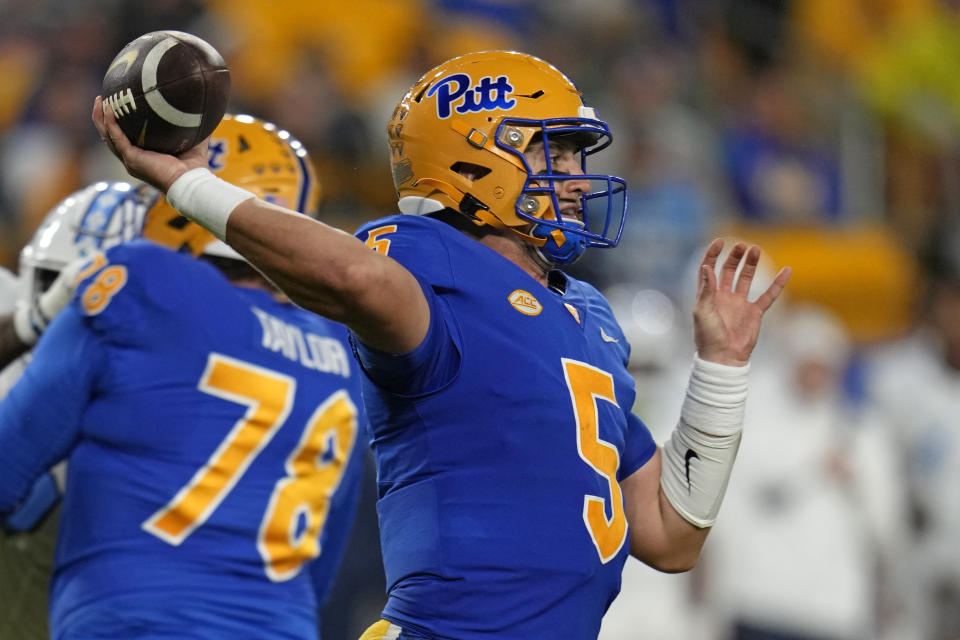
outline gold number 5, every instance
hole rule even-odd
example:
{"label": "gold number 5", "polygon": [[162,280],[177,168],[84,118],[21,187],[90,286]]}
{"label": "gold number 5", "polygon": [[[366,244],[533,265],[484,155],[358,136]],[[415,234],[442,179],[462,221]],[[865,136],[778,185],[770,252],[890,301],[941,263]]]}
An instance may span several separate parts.
{"label": "gold number 5", "polygon": [[619,407],[615,399],[613,377],[608,373],[583,362],[562,358],[562,364],[575,415],[578,451],[581,458],[608,482],[611,516],[608,520],[605,510],[606,498],[588,494],[584,496],[583,520],[602,562],[607,563],[617,555],[626,539],[627,525],[621,490],[617,477],[620,462],[619,453],[613,445],[599,438],[597,400],[605,400]]}
{"label": "gold number 5", "polygon": [[377,252],[388,255],[391,239],[386,237],[381,237],[397,231],[397,225],[386,225],[386,226],[375,228],[369,232],[365,244]]}

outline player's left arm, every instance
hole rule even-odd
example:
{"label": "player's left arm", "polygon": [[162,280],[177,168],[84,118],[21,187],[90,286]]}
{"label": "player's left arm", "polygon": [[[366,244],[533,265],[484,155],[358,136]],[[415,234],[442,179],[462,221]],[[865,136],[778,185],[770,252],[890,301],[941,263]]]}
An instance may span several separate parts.
{"label": "player's left arm", "polygon": [[686,571],[695,565],[710,528],[697,527],[682,518],[673,507],[659,485],[662,468],[662,452],[659,447],[654,456],[642,467],[620,482],[625,504],[625,511],[630,530],[630,554],[659,571],[672,573]]}
{"label": "player's left arm", "polygon": [[28,495],[34,482],[57,462],[65,458],[79,436],[80,417],[88,401],[98,371],[103,365],[103,352],[96,338],[84,323],[80,311],[74,307],[67,307],[49,327],[37,345],[32,358],[23,375],[0,405],[0,517],[5,517],[15,510]]}
{"label": "player's left arm", "polygon": [[646,464],[621,482],[628,522],[631,529],[631,554],[657,569],[674,572],[688,570],[695,564],[710,527],[714,524],[723,498],[740,441],[750,356],[757,341],[763,316],[782,291],[790,275],[790,268],[782,268],[765,292],[752,302],[746,298],[760,258],[760,249],[740,243],[734,245],[717,278],[714,268],[724,245],[720,239],[710,245],[700,266],[696,304],[694,310],[694,333],[697,350],[679,422],[670,439]]}
{"label": "player's left arm", "polygon": [[[48,514],[59,502],[63,494],[63,488],[53,470],[43,474],[35,481],[28,494],[15,511],[8,516],[2,523],[4,530],[13,531],[29,531],[40,525]],[[62,468],[65,474],[65,462],[61,462],[54,469]]]}

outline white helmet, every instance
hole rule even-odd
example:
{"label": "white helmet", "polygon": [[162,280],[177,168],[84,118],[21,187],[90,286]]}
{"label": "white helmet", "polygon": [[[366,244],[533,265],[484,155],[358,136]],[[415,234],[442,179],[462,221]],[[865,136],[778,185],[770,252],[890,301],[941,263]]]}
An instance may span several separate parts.
{"label": "white helmet", "polygon": [[124,182],[97,182],[71,194],[49,211],[29,242],[21,251],[19,259],[19,273],[21,280],[21,300],[27,301],[45,291],[64,267],[69,263],[94,251],[104,251],[115,245],[141,237],[145,213],[158,196],[158,192],[147,186],[137,186]]}
{"label": "white helmet", "polygon": [[6,269],[0,266],[0,316],[6,315],[12,312],[16,301],[18,299],[20,287],[18,278]]}

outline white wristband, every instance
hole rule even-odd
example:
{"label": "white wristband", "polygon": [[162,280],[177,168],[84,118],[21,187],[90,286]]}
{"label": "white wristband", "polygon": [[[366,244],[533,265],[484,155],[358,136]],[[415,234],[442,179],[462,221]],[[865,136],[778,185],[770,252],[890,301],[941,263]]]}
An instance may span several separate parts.
{"label": "white wristband", "polygon": [[734,367],[705,361],[695,356],[685,400],[681,410],[680,420],[669,441],[664,445],[661,475],[661,487],[674,509],[686,520],[699,527],[713,526],[723,498],[740,442],[747,388],[749,365]]}
{"label": "white wristband", "polygon": [[166,197],[171,206],[184,216],[206,228],[219,239],[225,241],[227,220],[232,212],[241,202],[256,196],[249,191],[242,189],[219,178],[206,168],[195,168],[181,175],[168,189]]}

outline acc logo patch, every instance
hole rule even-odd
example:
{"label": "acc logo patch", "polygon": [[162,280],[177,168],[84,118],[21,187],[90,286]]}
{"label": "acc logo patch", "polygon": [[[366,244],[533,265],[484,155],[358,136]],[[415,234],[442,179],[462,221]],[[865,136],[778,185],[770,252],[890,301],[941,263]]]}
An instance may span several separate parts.
{"label": "acc logo patch", "polygon": [[529,316],[534,316],[539,314],[543,308],[540,302],[530,293],[521,289],[516,289],[508,296],[508,300],[513,307],[518,311]]}

